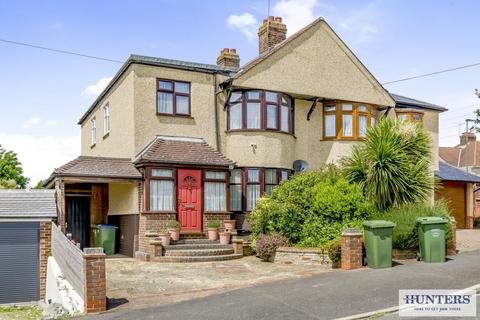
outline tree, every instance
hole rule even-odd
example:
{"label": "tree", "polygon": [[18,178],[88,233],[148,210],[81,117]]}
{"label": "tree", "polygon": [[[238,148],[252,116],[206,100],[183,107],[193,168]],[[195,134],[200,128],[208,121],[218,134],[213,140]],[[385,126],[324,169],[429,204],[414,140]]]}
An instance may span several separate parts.
{"label": "tree", "polygon": [[25,188],[30,180],[23,175],[22,165],[18,159],[17,154],[12,151],[6,151],[0,144],[0,188]]}
{"label": "tree", "polygon": [[430,167],[432,156],[429,136],[423,126],[406,121],[398,121],[384,117],[375,127],[368,130],[364,144],[355,146],[351,156],[344,159],[342,163],[345,176],[351,182],[355,182],[359,184],[367,198],[375,205],[378,210],[382,211],[405,204],[413,203],[427,200],[433,190],[434,184],[434,177]]}

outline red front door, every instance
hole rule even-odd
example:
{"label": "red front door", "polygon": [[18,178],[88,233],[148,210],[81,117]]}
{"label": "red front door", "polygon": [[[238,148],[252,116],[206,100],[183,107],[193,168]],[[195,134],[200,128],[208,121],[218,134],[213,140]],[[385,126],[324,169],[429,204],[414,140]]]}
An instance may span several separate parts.
{"label": "red front door", "polygon": [[182,231],[202,231],[202,193],[201,186],[202,170],[186,170],[178,169],[178,203],[179,223],[180,221]]}

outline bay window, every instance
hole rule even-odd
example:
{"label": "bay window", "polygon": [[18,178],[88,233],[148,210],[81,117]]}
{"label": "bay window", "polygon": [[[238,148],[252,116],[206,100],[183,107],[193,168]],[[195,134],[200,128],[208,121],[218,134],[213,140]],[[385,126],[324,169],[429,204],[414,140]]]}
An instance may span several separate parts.
{"label": "bay window", "polygon": [[376,115],[376,108],[365,104],[336,102],[337,103],[325,103],[323,110],[323,139],[327,140],[330,139],[357,140],[365,138],[368,128],[375,125]]}
{"label": "bay window", "polygon": [[190,83],[186,82],[177,81],[161,79],[157,79],[157,113],[167,115],[173,115],[190,116]]}
{"label": "bay window", "polygon": [[244,211],[252,211],[255,207],[261,195],[264,194],[270,195],[275,187],[281,182],[289,178],[290,170],[285,169],[267,168],[244,168],[242,169],[235,169],[230,172],[230,210],[239,212]]}
{"label": "bay window", "polygon": [[227,200],[226,193],[226,172],[216,171],[205,171],[204,182],[204,210],[207,212],[227,212],[226,204]]}
{"label": "bay window", "polygon": [[238,130],[262,130],[277,131],[289,133],[293,133],[294,124],[293,123],[293,110],[292,99],[287,95],[271,91],[255,90],[247,90],[245,91],[233,91],[230,95],[227,107],[228,114],[227,129],[231,131]]}
{"label": "bay window", "polygon": [[150,169],[149,180],[149,206],[148,210],[153,211],[164,211],[168,212],[175,211],[174,206],[174,187],[175,183],[173,170],[169,169],[157,169],[153,168],[155,169]]}

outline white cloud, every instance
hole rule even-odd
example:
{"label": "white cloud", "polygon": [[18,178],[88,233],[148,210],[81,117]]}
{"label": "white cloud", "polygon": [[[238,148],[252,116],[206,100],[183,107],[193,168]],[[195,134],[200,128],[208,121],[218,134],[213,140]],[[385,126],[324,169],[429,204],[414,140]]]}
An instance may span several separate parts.
{"label": "white cloud", "polygon": [[17,153],[19,159],[23,166],[25,176],[31,178],[30,186],[34,186],[39,180],[47,179],[53,170],[78,156],[80,152],[80,136],[68,136],[64,137],[52,136],[46,136],[40,137],[23,134],[9,134],[0,132],[0,144],[7,150],[11,150]]}
{"label": "white cloud", "polygon": [[112,79],[112,77],[106,77],[100,79],[94,84],[90,85],[83,90],[82,92],[82,96],[89,98],[95,98],[99,95]]}
{"label": "white cloud", "polygon": [[23,127],[25,128],[29,128],[40,125],[41,119],[40,117],[39,117],[31,117],[24,123]]}
{"label": "white cloud", "polygon": [[378,29],[375,24],[375,20],[379,17],[379,13],[375,2],[372,2],[355,11],[351,15],[347,16],[340,20],[339,25],[343,30],[350,33],[350,37],[354,38],[354,44],[360,44],[365,43],[369,41],[374,38],[378,31]]}
{"label": "white cloud", "polygon": [[288,35],[292,34],[304,27],[315,19],[314,9],[319,5],[319,0],[282,0],[277,2],[273,8],[273,15],[282,17],[284,22],[287,26]]}
{"label": "white cloud", "polygon": [[256,36],[258,25],[256,18],[250,13],[247,12],[242,14],[238,15],[233,14],[228,17],[226,21],[228,26],[232,28],[237,29],[245,35],[249,41],[254,40]]}

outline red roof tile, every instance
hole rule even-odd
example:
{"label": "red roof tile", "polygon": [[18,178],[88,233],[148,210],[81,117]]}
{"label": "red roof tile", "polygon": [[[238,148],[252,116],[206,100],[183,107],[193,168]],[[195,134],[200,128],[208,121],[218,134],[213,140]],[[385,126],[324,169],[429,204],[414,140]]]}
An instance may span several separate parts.
{"label": "red roof tile", "polygon": [[91,157],[87,156],[81,156],[54,170],[52,176],[63,176],[98,177],[119,178],[138,179],[143,178],[141,174],[135,167],[130,159],[124,158]]}
{"label": "red roof tile", "polygon": [[207,144],[203,139],[197,138],[176,137],[162,136],[157,136],[150,144],[146,146],[142,152],[135,159],[134,163],[149,163],[184,164],[214,166],[229,166],[234,164],[234,162],[230,160]]}

